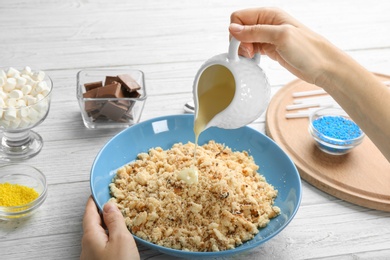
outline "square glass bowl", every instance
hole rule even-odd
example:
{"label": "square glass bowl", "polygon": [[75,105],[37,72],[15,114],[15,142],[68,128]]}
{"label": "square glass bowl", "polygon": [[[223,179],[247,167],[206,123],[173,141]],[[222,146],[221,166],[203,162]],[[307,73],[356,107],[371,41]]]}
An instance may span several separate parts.
{"label": "square glass bowl", "polygon": [[365,135],[356,123],[352,121],[348,115],[343,109],[330,107],[331,108],[324,108],[314,111],[309,118],[309,132],[315,141],[319,149],[326,153],[333,155],[342,155],[347,153],[362,143]]}
{"label": "square glass bowl", "polygon": [[[131,69],[98,69],[82,70],[77,73],[77,96],[84,125],[89,129],[102,128],[122,128],[130,126],[139,122],[147,97],[144,75],[143,71]],[[104,94],[103,97],[89,97],[92,95],[84,95],[87,91],[85,84],[90,85],[102,83],[102,88],[101,90],[111,83],[105,83],[109,80],[108,78],[114,79],[114,84],[116,84],[118,75],[126,75],[130,77],[132,84],[138,85],[136,91],[130,92],[126,92],[123,82],[118,82],[122,84],[122,89],[125,95],[119,94],[114,96],[109,93]],[[92,88],[88,91],[94,91]]]}

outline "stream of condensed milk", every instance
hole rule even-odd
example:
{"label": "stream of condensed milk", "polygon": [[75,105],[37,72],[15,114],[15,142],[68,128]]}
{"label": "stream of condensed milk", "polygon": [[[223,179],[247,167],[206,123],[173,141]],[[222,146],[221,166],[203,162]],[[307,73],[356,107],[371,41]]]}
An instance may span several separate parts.
{"label": "stream of condensed milk", "polygon": [[194,122],[195,144],[193,164],[190,168],[183,169],[178,175],[178,178],[189,184],[196,184],[198,181],[198,171],[195,166],[196,164],[196,152],[198,144],[198,138],[207,125],[213,118],[227,107],[229,106],[235,94],[235,80],[230,70],[224,66],[220,65],[213,65],[205,69],[205,70],[201,75],[198,82],[197,92],[198,100],[198,112]]}

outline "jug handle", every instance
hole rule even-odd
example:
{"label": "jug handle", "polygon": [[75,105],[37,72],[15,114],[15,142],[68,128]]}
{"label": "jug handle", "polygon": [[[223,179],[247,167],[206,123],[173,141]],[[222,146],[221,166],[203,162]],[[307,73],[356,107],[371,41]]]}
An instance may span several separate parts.
{"label": "jug handle", "polygon": [[[228,58],[229,60],[238,61],[239,61],[238,50],[241,42],[236,39],[237,38],[232,37],[229,45]],[[252,59],[258,64],[260,63],[260,57],[261,57],[260,53],[256,53]]]}

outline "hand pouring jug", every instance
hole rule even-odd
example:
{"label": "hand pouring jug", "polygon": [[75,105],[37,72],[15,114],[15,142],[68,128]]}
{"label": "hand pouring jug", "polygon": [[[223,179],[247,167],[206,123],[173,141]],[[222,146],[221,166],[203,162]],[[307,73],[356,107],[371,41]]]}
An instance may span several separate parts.
{"label": "hand pouring jug", "polygon": [[194,80],[193,89],[195,109],[195,124],[194,129],[196,137],[204,130],[210,127],[215,126],[228,129],[238,128],[246,125],[252,122],[256,119],[264,112],[268,105],[270,97],[270,86],[266,76],[262,69],[258,65],[260,61],[260,54],[256,54],[253,59],[242,57],[238,55],[238,49],[241,42],[232,37],[229,47],[229,52],[212,57],[203,64],[197,73]]}

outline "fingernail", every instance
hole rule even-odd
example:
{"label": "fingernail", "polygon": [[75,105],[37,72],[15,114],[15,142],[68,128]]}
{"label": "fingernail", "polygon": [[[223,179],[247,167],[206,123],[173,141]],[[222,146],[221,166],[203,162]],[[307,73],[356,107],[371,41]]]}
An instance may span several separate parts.
{"label": "fingernail", "polygon": [[237,32],[237,33],[242,31],[244,28],[244,26],[239,24],[233,23],[231,24],[230,25],[230,30],[233,32]]}
{"label": "fingernail", "polygon": [[105,213],[107,213],[111,212],[116,211],[118,210],[116,205],[114,203],[110,202],[109,202],[105,204],[103,209]]}

